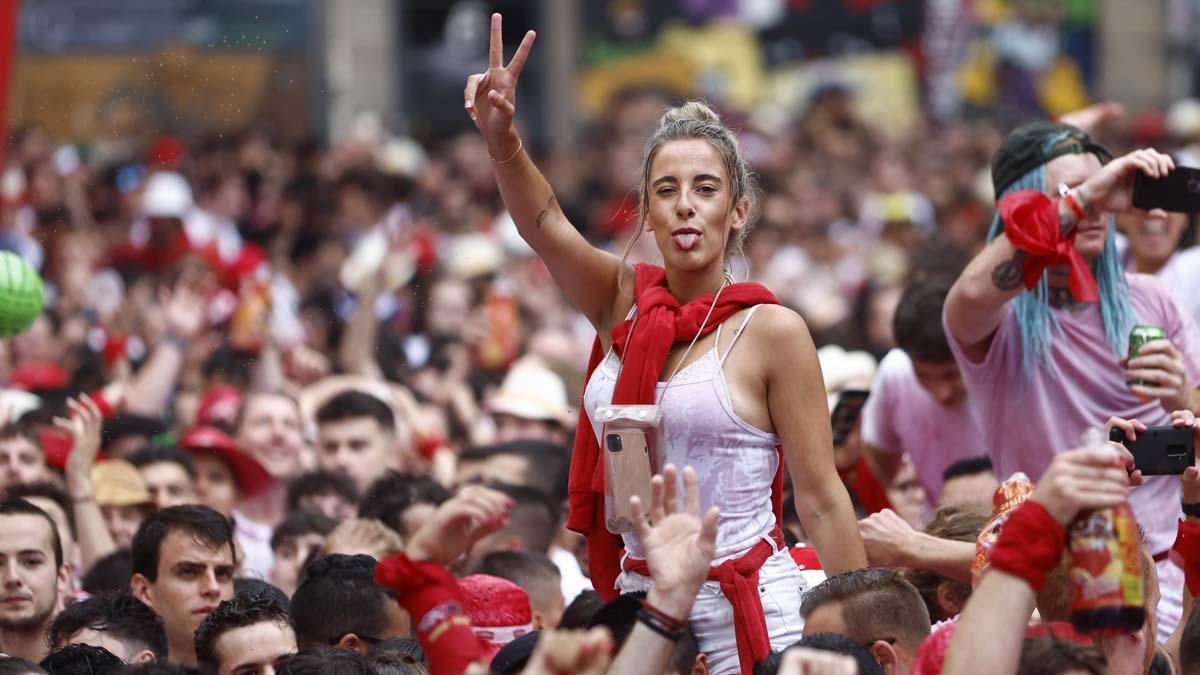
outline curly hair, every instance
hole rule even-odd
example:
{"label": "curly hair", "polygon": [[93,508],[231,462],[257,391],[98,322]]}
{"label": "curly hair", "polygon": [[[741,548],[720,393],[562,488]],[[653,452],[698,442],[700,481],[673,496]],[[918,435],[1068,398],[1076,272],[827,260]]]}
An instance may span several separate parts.
{"label": "curly hair", "polygon": [[217,640],[228,631],[261,623],[274,623],[295,630],[287,609],[271,592],[241,594],[230,600],[222,601],[215,610],[203,619],[195,633],[194,642],[198,663],[216,669],[220,666],[216,646]]}

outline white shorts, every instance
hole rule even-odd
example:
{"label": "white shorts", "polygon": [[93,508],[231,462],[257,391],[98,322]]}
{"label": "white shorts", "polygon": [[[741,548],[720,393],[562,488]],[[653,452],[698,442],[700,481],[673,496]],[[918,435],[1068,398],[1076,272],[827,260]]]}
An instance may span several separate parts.
{"label": "white shorts", "polygon": [[[798,567],[786,549],[777,552],[765,562],[759,573],[759,589],[772,650],[779,651],[801,639],[803,626],[800,610],[802,594],[808,589]],[[722,593],[719,582],[709,581],[702,586],[689,618],[690,625],[697,638],[700,651],[707,656],[708,672],[718,675],[741,673],[735,636],[732,606]],[[623,593],[648,591],[651,585],[650,578],[635,573],[625,572],[617,578],[617,587]]]}

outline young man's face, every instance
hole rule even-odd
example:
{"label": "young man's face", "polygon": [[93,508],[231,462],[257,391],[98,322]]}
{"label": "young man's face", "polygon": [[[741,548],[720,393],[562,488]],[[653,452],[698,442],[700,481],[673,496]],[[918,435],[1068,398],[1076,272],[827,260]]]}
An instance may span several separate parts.
{"label": "young man's face", "polygon": [[218,659],[217,675],[274,675],[277,666],[288,656],[298,652],[295,631],[289,626],[273,622],[263,622],[229,630],[219,635],[213,646]]}
{"label": "young man's face", "polygon": [[239,446],[263,465],[276,480],[287,480],[300,474],[303,470],[302,452],[304,440],[299,410],[295,402],[285,396],[274,394],[258,394],[246,399],[236,439]]}
{"label": "young man's face", "polygon": [[46,466],[43,452],[28,439],[21,437],[15,437],[0,441],[0,489],[6,489],[14,485],[33,483],[46,478]]}
{"label": "young man's face", "polygon": [[313,532],[290,538],[281,543],[279,547],[274,549],[275,558],[270,580],[272,584],[279,588],[289,595],[293,594],[298,586],[300,571],[304,563],[313,552],[321,547],[325,540],[323,535]]}
{"label": "young man's face", "polygon": [[136,505],[108,505],[99,507],[106,527],[118,548],[123,548],[131,546],[133,538],[144,519],[148,506]]}
{"label": "young man's face", "polygon": [[919,384],[943,407],[956,407],[964,403],[967,397],[967,392],[957,364],[953,359],[943,362],[921,361],[912,358],[914,373]]}
{"label": "young man's face", "polygon": [[170,507],[197,503],[194,481],[182,465],[171,461],[163,461],[150,463],[139,468],[141,474],[148,490],[157,508],[162,509]]}
{"label": "young man's face", "polygon": [[198,501],[229,518],[237,500],[237,491],[234,474],[229,464],[216,453],[206,450],[192,452],[193,465],[195,470],[195,484]]}
{"label": "young man's face", "polygon": [[19,632],[30,632],[48,624],[57,605],[60,593],[66,591],[69,574],[66,566],[56,566],[52,526],[45,518],[32,514],[0,515],[0,530],[5,534],[0,539],[0,579],[2,586],[0,593],[0,629]]}
{"label": "young man's face", "polygon": [[551,420],[534,419],[524,418],[507,414],[493,414],[493,420],[496,426],[496,442],[501,444],[520,440],[544,441],[559,444],[565,443],[565,432],[560,425]]}
{"label": "young man's face", "polygon": [[[1076,188],[1101,169],[1100,159],[1089,153],[1063,155],[1052,160],[1045,165],[1047,188],[1047,194],[1057,197],[1059,184],[1063,183],[1072,188]],[[1092,261],[1099,257],[1103,252],[1106,239],[1109,214],[1097,210],[1091,219],[1078,223],[1076,230],[1075,247],[1086,261]]]}
{"label": "young man's face", "polygon": [[383,476],[396,462],[395,436],[381,427],[373,417],[358,417],[322,423],[318,430],[318,456],[321,469],[345,475],[352,479],[360,493],[364,493],[375,480]]}
{"label": "young man's face", "polygon": [[176,645],[191,645],[194,633],[200,623],[220,602],[234,597],[233,580],[235,569],[233,554],[227,543],[214,547],[187,532],[175,531],[168,534],[160,544],[157,577],[153,582],[136,573],[131,583],[134,595],[162,618],[169,642],[174,650]]}

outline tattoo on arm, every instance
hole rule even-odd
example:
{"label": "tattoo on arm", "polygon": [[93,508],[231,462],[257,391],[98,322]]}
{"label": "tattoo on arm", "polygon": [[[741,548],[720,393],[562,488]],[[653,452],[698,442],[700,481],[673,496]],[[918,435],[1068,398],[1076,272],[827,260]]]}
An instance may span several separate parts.
{"label": "tattoo on arm", "polygon": [[541,228],[543,222],[550,213],[555,204],[556,200],[555,196],[552,194],[548,200],[545,208],[537,215],[535,223],[537,228]]}
{"label": "tattoo on arm", "polygon": [[992,271],[992,282],[997,289],[1004,291],[1012,291],[1021,286],[1023,269],[1026,252],[1018,249],[1010,260],[1004,261],[995,266]]}

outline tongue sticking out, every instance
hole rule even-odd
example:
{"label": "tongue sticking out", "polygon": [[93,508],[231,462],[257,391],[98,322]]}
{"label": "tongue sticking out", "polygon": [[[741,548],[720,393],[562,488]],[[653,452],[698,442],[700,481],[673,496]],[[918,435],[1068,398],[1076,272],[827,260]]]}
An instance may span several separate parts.
{"label": "tongue sticking out", "polygon": [[693,233],[683,233],[673,235],[673,239],[677,247],[685,251],[691,250],[693,248],[697,245],[700,239],[700,235]]}

